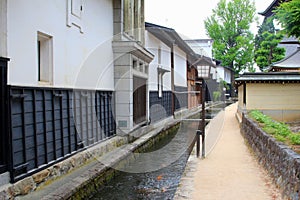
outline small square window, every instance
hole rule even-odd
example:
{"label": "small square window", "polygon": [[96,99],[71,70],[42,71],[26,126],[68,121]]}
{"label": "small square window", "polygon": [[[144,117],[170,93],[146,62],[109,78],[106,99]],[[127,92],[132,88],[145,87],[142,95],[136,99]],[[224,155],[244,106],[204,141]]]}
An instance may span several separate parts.
{"label": "small square window", "polygon": [[134,59],[133,62],[133,69],[138,70],[138,64],[137,60]]}
{"label": "small square window", "polygon": [[144,66],[143,62],[140,62],[139,65],[139,71],[144,73]]}

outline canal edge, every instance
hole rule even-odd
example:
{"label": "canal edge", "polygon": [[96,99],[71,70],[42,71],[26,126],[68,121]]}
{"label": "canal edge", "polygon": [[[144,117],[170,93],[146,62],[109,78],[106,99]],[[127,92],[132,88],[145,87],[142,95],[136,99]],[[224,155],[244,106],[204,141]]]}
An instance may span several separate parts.
{"label": "canal edge", "polygon": [[[86,161],[83,165],[60,177],[55,180],[51,180],[47,183],[36,190],[31,192],[26,195],[13,197],[13,198],[22,200],[31,199],[80,199],[87,197],[86,194],[91,193],[96,190],[97,187],[107,181],[115,175],[115,171],[111,168],[104,165],[96,159],[94,157],[92,160]],[[117,165],[133,152],[144,145],[149,141],[160,134],[162,132],[174,127],[175,126],[180,123],[181,119],[169,119],[161,123],[159,123],[150,129],[140,130],[127,136],[127,140],[133,140],[128,143],[126,148],[116,148],[108,146],[104,148],[111,151],[103,155],[111,158],[109,166],[113,166]],[[91,149],[81,152],[81,154],[90,154]],[[93,149],[95,151],[99,151],[103,148],[99,149],[96,145]],[[25,187],[27,183],[23,182],[19,184]],[[4,193],[9,193],[11,185]],[[112,139],[117,140],[115,143],[119,140],[113,137]],[[56,184],[59,186],[54,186],[51,184]],[[122,139],[124,137],[116,136]],[[64,165],[63,162],[58,164]],[[92,158],[94,156],[88,155]],[[65,182],[61,180],[66,179]]]}

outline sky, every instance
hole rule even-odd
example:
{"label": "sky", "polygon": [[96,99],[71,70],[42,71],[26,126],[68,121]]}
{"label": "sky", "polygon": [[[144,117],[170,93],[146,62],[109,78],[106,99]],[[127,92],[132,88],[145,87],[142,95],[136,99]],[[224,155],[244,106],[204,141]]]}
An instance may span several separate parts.
{"label": "sky", "polygon": [[[204,24],[204,20],[212,15],[212,9],[216,8],[217,4],[220,0],[186,0],[182,1],[176,0],[145,0],[145,16],[146,22],[148,22],[175,29],[177,33],[186,37],[183,39],[203,39],[208,38],[205,32]],[[257,13],[265,10],[274,0],[254,0],[256,7]],[[257,25],[253,24],[251,30],[255,35],[257,31]],[[258,14],[257,15],[259,18],[259,23],[261,24],[263,17]]]}

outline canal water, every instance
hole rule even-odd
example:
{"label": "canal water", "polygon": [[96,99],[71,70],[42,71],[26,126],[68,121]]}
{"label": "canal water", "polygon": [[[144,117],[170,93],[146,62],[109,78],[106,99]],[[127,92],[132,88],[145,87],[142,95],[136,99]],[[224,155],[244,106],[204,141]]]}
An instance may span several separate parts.
{"label": "canal water", "polygon": [[[199,126],[199,122],[195,121],[183,121],[176,130],[169,134],[169,136],[162,139],[144,152],[146,156],[143,153],[125,168],[118,172],[116,176],[99,188],[98,193],[91,198],[94,200],[140,200],[164,200],[173,199],[174,196],[179,183],[192,147],[193,146],[196,132]],[[212,112],[210,110],[207,114],[207,118],[212,118],[218,110]],[[132,173],[136,171],[141,173]]]}

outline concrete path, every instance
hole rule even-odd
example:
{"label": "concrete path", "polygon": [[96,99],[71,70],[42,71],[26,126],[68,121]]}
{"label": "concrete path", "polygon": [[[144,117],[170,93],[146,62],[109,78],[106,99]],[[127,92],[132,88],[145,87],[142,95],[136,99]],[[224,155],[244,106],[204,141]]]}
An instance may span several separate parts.
{"label": "concrete path", "polygon": [[[278,191],[272,183],[266,172],[260,167],[248,147],[247,147],[241,134],[238,122],[235,117],[235,115],[237,108],[237,104],[233,104],[225,109],[221,118],[216,122],[219,123],[222,119],[222,125],[218,124],[220,133],[215,132],[211,133],[212,129],[207,131],[207,139],[218,141],[215,146],[205,159],[196,158],[193,152],[191,156],[174,199],[180,200],[183,199],[206,200],[268,200],[281,199],[281,196]],[[216,134],[212,137],[209,137],[209,134]],[[212,128],[216,128],[215,124]]]}

